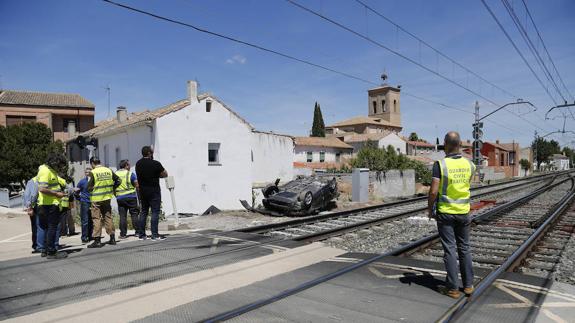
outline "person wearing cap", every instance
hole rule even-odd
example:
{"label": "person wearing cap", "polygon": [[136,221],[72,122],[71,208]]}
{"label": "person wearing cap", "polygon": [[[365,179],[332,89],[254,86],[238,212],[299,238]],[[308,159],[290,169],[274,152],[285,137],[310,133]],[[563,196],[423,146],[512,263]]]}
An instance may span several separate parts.
{"label": "person wearing cap", "polygon": [[131,217],[132,225],[135,230],[136,237],[140,237],[139,222],[139,214],[140,212],[138,204],[137,194],[139,187],[136,174],[130,170],[131,166],[128,159],[120,161],[118,170],[116,171],[116,175],[120,178],[121,182],[119,186],[116,189],[116,199],[117,201],[120,220],[119,224],[120,228],[120,238],[123,239],[127,237],[127,214],[129,211]]}

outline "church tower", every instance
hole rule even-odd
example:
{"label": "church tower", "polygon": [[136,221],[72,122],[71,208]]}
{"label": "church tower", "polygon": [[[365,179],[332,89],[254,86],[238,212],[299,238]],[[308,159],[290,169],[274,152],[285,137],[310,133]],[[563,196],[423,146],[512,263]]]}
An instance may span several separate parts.
{"label": "church tower", "polygon": [[380,118],[388,122],[397,127],[401,127],[400,93],[400,87],[392,87],[387,84],[383,84],[382,86],[368,90],[368,117]]}

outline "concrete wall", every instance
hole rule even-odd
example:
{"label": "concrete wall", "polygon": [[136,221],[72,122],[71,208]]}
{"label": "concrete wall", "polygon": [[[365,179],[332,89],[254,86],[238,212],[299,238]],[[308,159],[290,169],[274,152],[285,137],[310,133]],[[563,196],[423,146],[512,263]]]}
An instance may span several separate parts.
{"label": "concrete wall", "polygon": [[485,181],[494,180],[500,180],[506,178],[506,173],[499,170],[494,167],[486,167],[482,169],[482,171],[485,175],[483,180]]}
{"label": "concrete wall", "polygon": [[399,197],[406,197],[415,195],[415,171],[410,169],[401,171],[397,170],[392,170],[385,172],[381,172],[377,173],[373,172],[370,173],[370,183],[374,196],[382,198]]}
{"label": "concrete wall", "polygon": [[257,132],[252,132],[251,137],[251,157],[252,161],[251,170],[252,183],[257,186],[261,184],[274,182],[279,177],[282,183],[293,179],[294,143],[292,138],[288,136],[278,135],[269,133]]}
{"label": "concrete wall", "polygon": [[[410,169],[408,170],[390,170],[386,172],[370,172],[370,194],[377,198],[386,198],[409,197],[415,195],[415,171]],[[337,176],[342,181],[351,184],[351,174],[329,174],[321,175],[319,176],[326,176],[330,177]]]}
{"label": "concrete wall", "polygon": [[[211,112],[206,111],[206,98],[200,102],[194,102],[189,106],[175,112],[163,116],[156,120],[155,147],[155,158],[162,162],[169,174],[175,177],[175,194],[179,213],[203,213],[209,206],[214,205],[222,210],[229,209],[241,209],[240,199],[251,201],[251,138],[252,131],[250,126],[216,100],[212,100]],[[208,143],[220,143],[220,163],[216,165],[208,164]],[[169,215],[173,212],[168,191],[162,183],[162,194],[164,211]]]}

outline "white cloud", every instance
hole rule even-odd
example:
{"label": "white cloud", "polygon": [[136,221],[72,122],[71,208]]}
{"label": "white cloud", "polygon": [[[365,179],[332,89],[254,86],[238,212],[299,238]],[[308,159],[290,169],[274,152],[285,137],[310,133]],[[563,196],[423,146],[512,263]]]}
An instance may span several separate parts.
{"label": "white cloud", "polygon": [[228,64],[237,64],[235,63],[241,64],[245,64],[247,61],[248,60],[244,57],[238,54],[237,54],[230,58],[229,58],[225,61],[227,65]]}

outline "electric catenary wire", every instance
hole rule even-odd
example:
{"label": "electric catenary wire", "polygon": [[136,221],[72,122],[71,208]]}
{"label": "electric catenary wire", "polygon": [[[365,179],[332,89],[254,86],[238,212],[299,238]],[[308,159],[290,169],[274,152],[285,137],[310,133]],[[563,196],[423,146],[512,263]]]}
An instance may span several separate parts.
{"label": "electric catenary wire", "polygon": [[[164,21],[176,24],[184,27],[191,28],[197,31],[240,44],[289,59],[290,60],[318,68],[352,79],[372,85],[379,85],[378,83],[350,74],[303,59],[255,44],[229,36],[215,32],[184,22],[162,16],[143,10],[119,3],[109,0],[102,0],[102,1],[115,6],[135,12]],[[430,103],[449,109],[472,114],[472,113],[466,110],[428,99],[405,92],[402,94]],[[521,132],[503,125],[496,123],[491,120],[487,120],[511,132]]]}
{"label": "electric catenary wire", "polygon": [[[296,7],[333,24],[340,28],[345,30],[371,43],[392,53],[417,66],[465,90],[470,93],[475,95],[483,99],[487,102],[497,107],[501,105],[492,100],[448,77],[416,61],[367,36],[340,23],[320,13],[298,3],[293,0],[284,0]],[[510,113],[541,130],[548,131],[520,115],[510,110],[505,110]]]}

